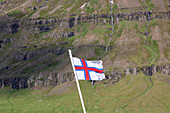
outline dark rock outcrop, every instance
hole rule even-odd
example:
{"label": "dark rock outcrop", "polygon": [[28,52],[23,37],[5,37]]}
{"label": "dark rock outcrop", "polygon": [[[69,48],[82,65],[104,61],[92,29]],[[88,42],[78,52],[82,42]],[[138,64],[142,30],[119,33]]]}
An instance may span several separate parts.
{"label": "dark rock outcrop", "polygon": [[0,79],[0,85],[2,89],[6,86],[10,86],[10,88],[15,89],[23,89],[33,87],[38,87],[44,85],[58,85],[68,81],[73,81],[74,79],[73,73],[61,74],[53,72],[47,73],[49,72],[43,72],[45,73],[41,73],[38,75],[37,76],[33,75],[32,76],[28,78],[24,77],[18,77],[12,78]]}
{"label": "dark rock outcrop", "polygon": [[[87,15],[77,15],[75,14],[74,16],[70,16],[70,18],[57,18],[59,17],[43,18],[31,19],[19,20],[11,22],[0,22],[0,32],[5,32],[13,34],[17,33],[20,27],[28,27],[32,33],[41,33],[50,31],[56,27],[65,29],[68,28],[73,28],[73,26],[78,25],[81,23],[87,23],[91,24],[100,25],[111,22],[110,17],[112,15],[108,14],[92,15],[85,16]],[[140,11],[129,13],[114,13],[114,21],[121,21],[125,20],[130,21],[143,21],[148,20],[147,16],[149,13],[150,17],[150,20],[155,19],[170,19],[170,11],[166,12],[154,12],[150,11],[148,12],[144,12],[142,9],[141,11],[139,10]]]}
{"label": "dark rock outcrop", "polygon": [[19,61],[25,60],[29,60],[33,58],[38,56],[47,54],[48,53],[52,53],[58,55],[60,55],[65,52],[63,51],[66,51],[66,47],[65,49],[62,47],[53,47],[49,48],[35,49],[25,52],[20,51],[23,52],[19,54],[19,53],[14,56],[15,59]]}
{"label": "dark rock outcrop", "polygon": [[70,18],[69,21],[69,26],[71,29],[74,25],[75,18]]}
{"label": "dark rock outcrop", "polygon": [[115,80],[120,79],[123,77],[127,75],[135,75],[139,73],[140,72],[142,72],[146,75],[152,76],[154,73],[159,72],[163,75],[170,75],[170,67],[169,65],[163,66],[156,66],[152,65],[154,66],[144,67],[137,67],[133,68],[119,69],[112,69],[109,73],[111,74],[107,75],[108,80],[109,79],[117,79]]}
{"label": "dark rock outcrop", "polygon": [[19,25],[17,23],[13,23],[15,24],[12,24],[11,28],[12,30],[12,34],[14,34],[18,32]]}
{"label": "dark rock outcrop", "polygon": [[[20,89],[32,87],[39,87],[43,85],[57,85],[61,84],[65,82],[72,81],[75,79],[74,76],[75,75],[71,72],[72,73],[67,73],[63,74],[53,71],[51,72],[42,72],[39,74],[35,76],[35,75],[30,76],[32,77],[18,77],[12,78],[0,79],[0,87],[3,88],[5,87],[3,86],[9,86],[13,89]],[[111,74],[106,75],[106,78],[112,80],[116,80],[112,83],[118,82],[121,79],[127,75],[135,75],[139,73],[141,71],[146,75],[152,76],[154,73],[159,72],[163,75],[170,75],[170,66],[168,65],[164,66],[154,66],[139,68],[140,67],[135,68],[117,69],[112,69],[110,73]]]}
{"label": "dark rock outcrop", "polygon": [[[0,62],[7,58],[15,62],[16,64],[11,65],[7,62],[0,66],[0,85],[3,89],[5,86],[9,86],[14,89],[17,89],[37,86],[46,85],[56,85],[65,82],[74,80],[74,77],[72,73],[60,74],[56,72],[52,72],[48,73],[47,72],[43,72],[36,76],[34,74],[30,77],[15,77],[11,78],[12,76],[17,75],[24,75],[28,76],[28,70],[34,71],[37,73],[42,71],[46,67],[52,64],[57,62],[57,60],[48,60],[54,55],[62,55],[68,49],[65,45],[69,42],[61,42],[55,46],[35,45],[20,45],[21,47],[16,48],[16,51],[13,51],[12,55],[8,54],[4,55],[0,58]],[[48,18],[26,19],[14,21],[7,22],[0,20],[0,37],[2,33],[3,34],[16,34],[19,30],[23,28],[30,32],[30,34],[38,33],[43,33],[51,31],[55,29],[54,33],[44,34],[48,37],[60,37],[64,38],[69,37],[74,37],[75,33],[72,28],[77,25],[79,25],[82,23],[87,23],[93,25],[101,25],[112,22],[110,20],[111,16],[110,14],[90,15],[80,15],[74,14],[67,18],[52,17]],[[141,71],[146,75],[152,76],[156,72],[161,72],[161,74],[170,75],[169,69],[169,65],[167,66],[158,66],[140,67],[121,69],[114,69],[106,76],[108,79],[119,80],[127,75],[135,75]],[[146,12],[139,10],[138,12],[126,13],[117,13],[119,14],[114,13],[114,21],[118,21],[117,22],[125,20],[130,21],[144,21],[148,20],[147,15],[149,14],[151,19],[170,19],[170,12]],[[0,48],[5,47],[5,44],[13,41],[14,40],[11,38],[0,39]],[[91,46],[99,47],[105,49],[105,45],[86,45],[86,47]],[[37,59],[30,62],[26,61],[33,59]],[[40,62],[43,65],[37,66]],[[34,70],[30,70],[33,66]],[[35,58],[40,56],[42,58]],[[55,31],[55,30],[59,30],[59,32]],[[111,49],[114,46],[110,46]]]}

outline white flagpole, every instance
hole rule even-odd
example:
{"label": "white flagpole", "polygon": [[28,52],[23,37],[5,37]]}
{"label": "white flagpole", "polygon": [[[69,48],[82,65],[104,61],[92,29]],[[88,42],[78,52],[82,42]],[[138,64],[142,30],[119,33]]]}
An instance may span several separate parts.
{"label": "white flagpole", "polygon": [[78,80],[74,66],[72,55],[70,48],[68,51],[69,51],[69,54],[72,66],[75,76],[76,81],[79,94],[81,102],[83,109],[84,113],[86,113],[86,109],[85,108],[83,99],[82,95],[79,84]]}

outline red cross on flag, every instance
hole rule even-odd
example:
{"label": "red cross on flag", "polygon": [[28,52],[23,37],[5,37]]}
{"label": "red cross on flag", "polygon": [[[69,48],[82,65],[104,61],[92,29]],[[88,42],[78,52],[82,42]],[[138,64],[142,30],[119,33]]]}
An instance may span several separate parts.
{"label": "red cross on flag", "polygon": [[73,57],[73,61],[77,77],[78,77],[78,80],[101,80],[105,79],[105,74],[103,72],[103,67],[101,59],[100,61],[87,61],[83,59],[78,59],[80,58]]}

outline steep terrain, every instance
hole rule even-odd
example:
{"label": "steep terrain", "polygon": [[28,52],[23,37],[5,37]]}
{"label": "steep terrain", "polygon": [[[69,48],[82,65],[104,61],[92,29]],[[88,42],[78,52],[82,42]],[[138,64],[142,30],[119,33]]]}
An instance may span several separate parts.
{"label": "steep terrain", "polygon": [[[170,32],[169,21],[170,17],[169,0],[114,0],[113,7],[108,0],[0,0],[0,86],[3,90],[0,90],[0,111],[9,112],[52,112],[82,112],[78,95],[74,82],[74,77],[68,54],[68,49],[71,49],[74,56],[89,60],[96,60],[101,59],[104,63],[104,71],[107,79],[101,82],[97,82],[92,87],[89,82],[80,81],[85,100],[85,104],[88,112],[94,112],[98,113],[103,112],[117,112],[121,113],[126,112],[157,112],[165,113],[169,112],[169,97],[168,92],[169,88],[170,62]],[[21,89],[19,90],[11,90],[9,89]]]}
{"label": "steep terrain", "polygon": [[[149,113],[169,113],[169,106],[170,96],[168,93],[169,89],[168,81],[166,80],[170,79],[168,75],[162,75],[159,73],[155,73],[151,78],[153,82],[152,84],[149,80],[149,77],[141,73],[131,78],[132,75],[128,75],[119,82],[115,84],[105,84],[112,81],[110,80],[104,81],[96,83],[93,87],[89,82],[85,81],[80,81],[81,88],[85,103],[86,109],[88,113],[130,113],[137,113],[135,112],[142,113],[142,112]],[[69,112],[76,113],[83,113],[76,86],[75,82],[68,82],[61,85],[58,85],[54,87],[48,86],[44,86],[40,88],[25,89],[17,90],[11,90],[7,88],[3,90],[0,90],[0,109],[2,113],[7,113],[11,112],[16,113],[27,113],[31,112],[38,113],[65,113]]]}
{"label": "steep terrain", "polygon": [[[99,1],[95,0],[86,1],[74,0],[57,1],[49,0],[32,0],[34,1],[27,0],[23,1],[3,0],[1,2],[0,37],[0,81],[9,81],[1,84],[9,85],[14,83],[14,80],[17,81],[17,87],[21,84],[25,85],[21,87],[28,87],[29,85],[26,80],[29,78],[33,83],[36,87],[36,82],[32,81],[37,80],[37,74],[39,78],[47,78],[49,82],[48,76],[60,76],[65,75],[69,76],[72,71],[67,49],[71,48],[74,56],[80,57],[85,59],[94,60],[101,58],[104,62],[105,72],[110,75],[112,69],[118,69],[121,71],[132,68],[140,67],[141,69],[152,65],[161,66],[168,66],[169,62],[169,16],[168,1],[164,1],[160,2],[163,10],[158,9],[157,0],[149,0],[143,1],[139,0],[127,1],[119,0],[114,2],[112,14],[110,11],[111,6],[108,0],[104,1],[100,0]],[[113,15],[114,32],[112,33],[111,15]],[[60,82],[65,80],[57,79],[56,81]],[[42,79],[38,82],[46,82]],[[108,51],[105,51],[107,46]],[[54,82],[49,83],[54,85]],[[70,5],[73,1],[75,3]],[[51,75],[48,73],[54,73]],[[84,4],[86,5],[81,8]]]}

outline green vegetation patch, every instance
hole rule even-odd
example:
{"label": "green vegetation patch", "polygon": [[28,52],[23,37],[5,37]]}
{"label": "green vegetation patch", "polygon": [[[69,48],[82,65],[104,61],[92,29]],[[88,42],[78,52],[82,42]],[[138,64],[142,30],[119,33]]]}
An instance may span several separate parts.
{"label": "green vegetation patch", "polygon": [[150,56],[148,61],[150,65],[151,64],[157,63],[155,62],[158,61],[160,57],[160,54],[157,42],[155,41],[157,40],[151,40],[151,36],[152,37],[151,35],[147,40],[147,45],[142,45],[150,52]]}
{"label": "green vegetation patch", "polygon": [[153,28],[157,26],[158,25],[156,19],[152,19],[154,20],[151,20],[148,28],[154,27]]}
{"label": "green vegetation patch", "polygon": [[91,0],[88,2],[92,5],[97,5],[98,4],[98,0]]}
{"label": "green vegetation patch", "polygon": [[169,61],[170,59],[170,48],[169,46],[166,50],[165,48],[165,56]]}
{"label": "green vegetation patch", "polygon": [[40,17],[48,17],[48,9],[45,9],[40,12]]}
{"label": "green vegetation patch", "polygon": [[[91,83],[87,81],[79,81],[87,113],[126,113],[124,112],[131,113],[138,113],[142,112],[147,113],[157,113],[162,112],[169,113],[169,107],[168,105],[170,100],[168,91],[170,90],[170,87],[167,82],[163,80],[168,78],[157,73],[157,76],[159,76],[160,80],[154,77],[156,74],[152,77],[150,82],[150,78],[141,73],[137,75],[130,75],[126,76],[121,80],[117,83],[113,84],[103,84],[103,82],[110,81],[112,80],[105,80],[101,82],[96,82],[95,85],[91,85]],[[83,113],[77,89],[75,82],[69,82],[56,86],[54,88],[45,86],[39,88],[37,86],[36,90],[32,89],[12,90],[6,88],[3,90],[0,89],[0,110],[4,113],[8,113],[12,111],[16,113],[47,113],[71,113],[69,112],[78,113]]]}
{"label": "green vegetation patch", "polygon": [[88,30],[90,25],[89,23],[80,23],[80,25],[73,29],[77,30],[78,34],[78,36],[76,37],[80,38],[84,38],[84,36],[90,31]]}
{"label": "green vegetation patch", "polygon": [[97,56],[101,56],[105,51],[105,50],[99,47],[95,47],[94,51]]}
{"label": "green vegetation patch", "polygon": [[36,67],[37,66],[33,66],[31,67],[25,68],[22,73],[25,74],[30,74],[34,72]]}
{"label": "green vegetation patch", "polygon": [[144,0],[144,2],[143,4],[143,0],[138,0],[141,4],[143,7],[148,7],[148,11],[152,10],[154,8],[154,4],[150,1],[152,0]]}
{"label": "green vegetation patch", "polygon": [[119,22],[119,25],[115,25],[114,29],[115,28],[114,34],[116,34],[116,37],[120,37],[122,34],[124,28],[127,23],[127,21],[123,21]]}
{"label": "green vegetation patch", "polygon": [[17,18],[15,19],[19,19],[25,16],[25,14],[20,10],[16,10],[11,12],[10,12],[6,15],[11,16],[13,16]]}
{"label": "green vegetation patch", "polygon": [[145,4],[148,8],[148,11],[152,10],[154,8],[154,4],[150,2],[152,1],[150,0],[145,0]]}
{"label": "green vegetation patch", "polygon": [[91,7],[87,6],[86,9],[87,14],[93,13],[95,10],[95,8],[94,7],[90,8]]}
{"label": "green vegetation patch", "polygon": [[109,34],[110,31],[107,29],[103,29],[97,28],[93,30],[92,33],[100,37],[102,37],[107,34]]}

